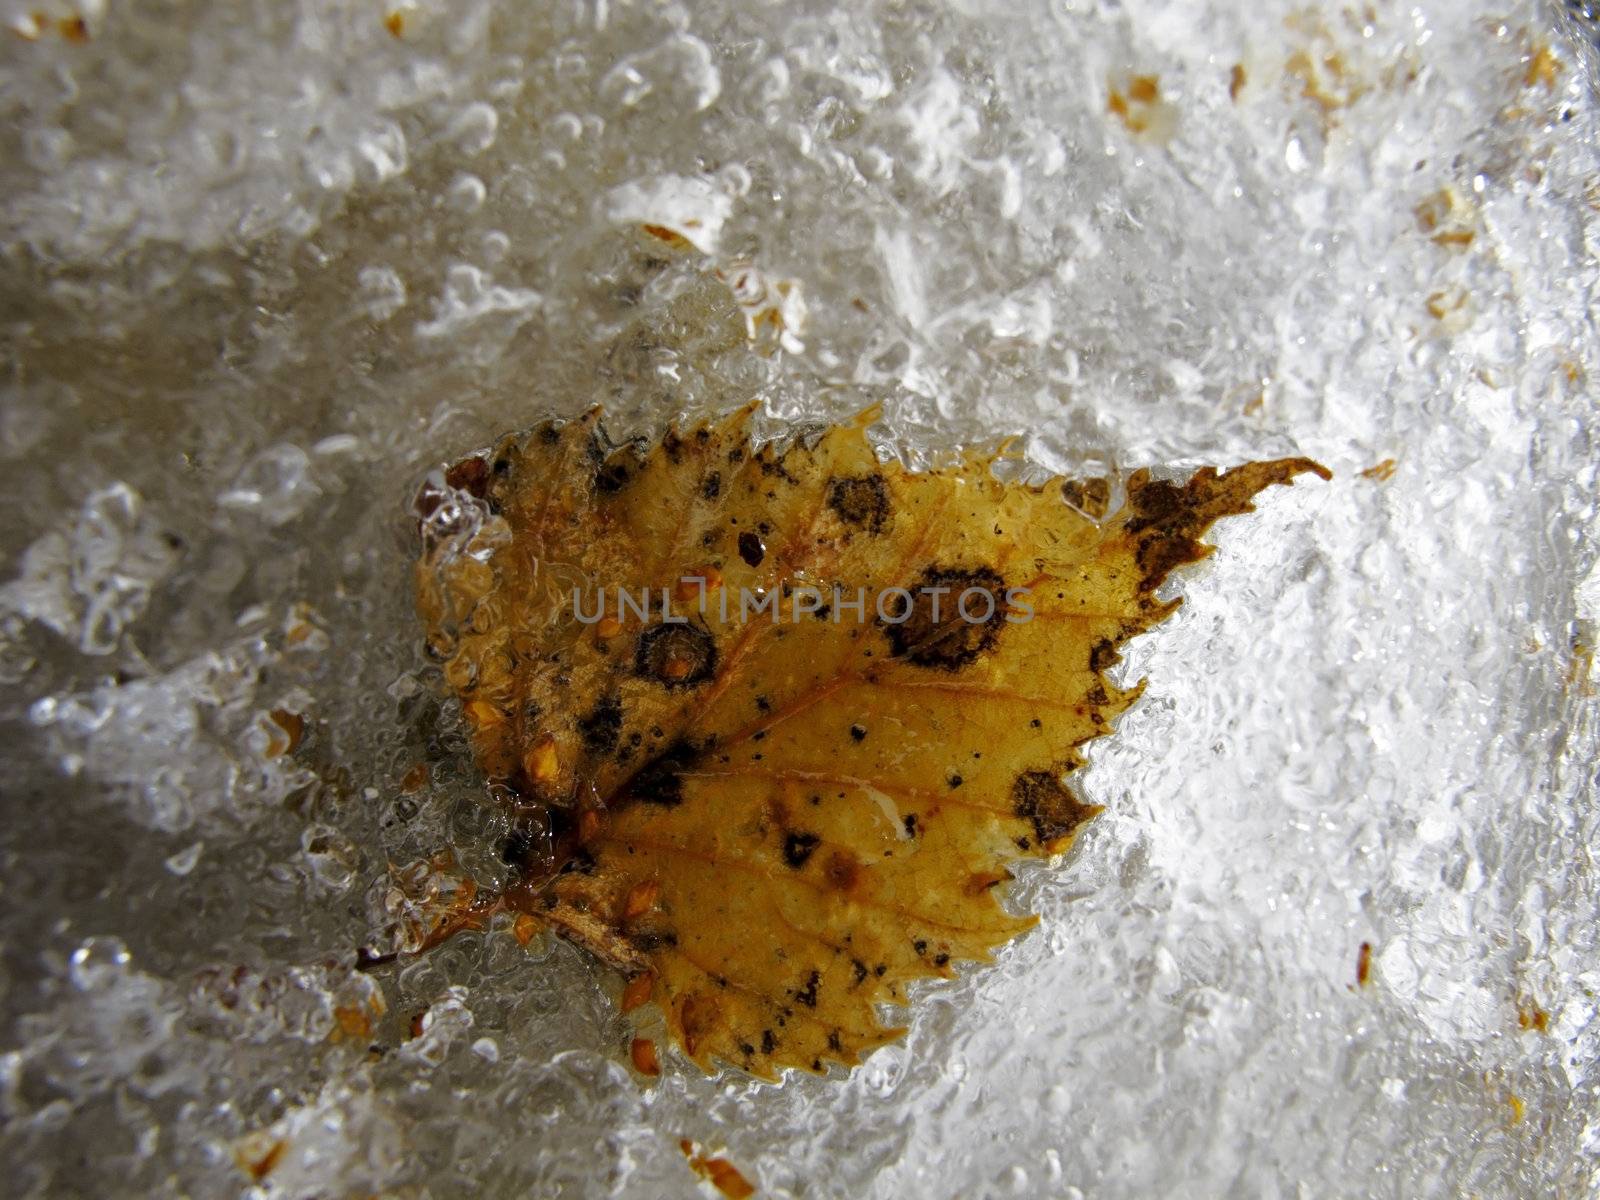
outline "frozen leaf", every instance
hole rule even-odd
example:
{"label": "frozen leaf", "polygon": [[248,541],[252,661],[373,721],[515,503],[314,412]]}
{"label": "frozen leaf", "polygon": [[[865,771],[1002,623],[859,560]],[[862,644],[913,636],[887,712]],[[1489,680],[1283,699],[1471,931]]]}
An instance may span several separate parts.
{"label": "frozen leaf", "polygon": [[1005,910],[996,897],[1015,859],[1060,854],[1095,811],[1069,785],[1084,743],[1105,733],[1138,693],[1106,678],[1120,645],[1176,608],[1154,594],[1172,569],[1208,553],[1199,538],[1217,518],[1249,510],[1258,490],[1322,468],[1303,458],[1199,472],[1181,486],[1135,472],[1115,513],[1105,481],[1008,483],[994,477],[992,456],[921,474],[877,458],[862,420],[781,446],[751,444],[748,410],[654,445],[609,445],[595,411],[567,424],[548,424],[459,463],[418,497],[427,540],[417,579],[430,647],[462,702],[479,764],[510,800],[519,823],[506,852],[522,877],[497,903],[536,916],[629,976],[625,1007],[658,1004],[671,1038],[703,1069],[719,1059],[766,1078],[782,1068],[849,1064],[902,1031],[880,1024],[878,1005],[904,1001],[911,981],[952,974],[1035,923]]}

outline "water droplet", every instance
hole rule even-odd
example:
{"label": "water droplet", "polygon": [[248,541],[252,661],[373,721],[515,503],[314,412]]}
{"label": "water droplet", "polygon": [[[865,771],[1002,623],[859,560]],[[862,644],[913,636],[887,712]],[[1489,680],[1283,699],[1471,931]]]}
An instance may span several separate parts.
{"label": "water droplet", "polygon": [[83,942],[73,953],[70,960],[69,977],[75,986],[84,990],[94,990],[104,986],[122,974],[131,961],[131,955],[122,941],[114,937],[91,937]]}

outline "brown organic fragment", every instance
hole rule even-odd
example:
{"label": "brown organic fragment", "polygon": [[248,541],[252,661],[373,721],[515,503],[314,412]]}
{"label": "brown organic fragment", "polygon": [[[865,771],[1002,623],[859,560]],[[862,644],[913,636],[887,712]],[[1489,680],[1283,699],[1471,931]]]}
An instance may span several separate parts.
{"label": "brown organic fragment", "polygon": [[684,1138],[680,1143],[680,1149],[688,1160],[691,1169],[715,1187],[719,1193],[730,1200],[746,1200],[757,1193],[755,1186],[727,1159],[710,1155],[701,1151],[695,1143]]}
{"label": "brown organic fragment", "polygon": [[[507,438],[423,489],[417,589],[429,647],[462,703],[478,764],[517,814],[541,830],[538,854],[517,847],[518,881],[499,898],[473,901],[473,920],[495,905],[531,915],[626,976],[625,1010],[655,1003],[671,1039],[704,1070],[726,1062],[760,1077],[851,1063],[903,1032],[880,1024],[879,1005],[905,1001],[907,985],[980,961],[1035,922],[1000,905],[1010,862],[1062,853],[1097,810],[1072,785],[1085,743],[1107,732],[1140,691],[1107,678],[1122,645],[1177,608],[1155,594],[1173,570],[1211,552],[1201,538],[1216,519],[1251,510],[1255,493],[1321,467],[1303,458],[1200,471],[1183,484],[1132,473],[1114,512],[1107,481],[1026,483],[997,480],[992,456],[924,473],[880,461],[865,432],[873,414],[786,446],[753,444],[748,409],[654,444],[613,446],[594,412]],[[648,612],[617,605],[617,589],[651,600]]]}

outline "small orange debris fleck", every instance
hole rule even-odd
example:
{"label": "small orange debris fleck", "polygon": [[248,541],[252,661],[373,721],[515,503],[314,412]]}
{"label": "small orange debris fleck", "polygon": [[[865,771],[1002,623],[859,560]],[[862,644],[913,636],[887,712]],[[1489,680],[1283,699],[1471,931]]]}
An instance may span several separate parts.
{"label": "small orange debris fleck", "polygon": [[1518,1006],[1518,1019],[1519,1027],[1524,1031],[1532,1030],[1543,1033],[1548,1031],[1549,1021],[1549,1014],[1541,1007],[1536,1004],[1529,1002]]}
{"label": "small orange debris fleck", "polygon": [[1466,293],[1459,288],[1433,292],[1428,296],[1426,304],[1427,311],[1436,319],[1441,321],[1465,309],[1468,301]]}
{"label": "small orange debris fleck", "polygon": [[426,1010],[416,1012],[413,1016],[409,1024],[409,1032],[411,1038],[420,1037],[424,1031],[424,1019],[426,1015]]}
{"label": "small orange debris fleck", "polygon": [[704,1161],[705,1175],[720,1193],[732,1200],[743,1200],[755,1194],[755,1187],[730,1163],[724,1159],[717,1158]]}
{"label": "small orange debris fleck", "polygon": [[372,1031],[371,1021],[366,1013],[358,1007],[346,1006],[339,1006],[332,1011],[336,1022],[335,1039],[342,1037],[354,1040],[364,1040],[370,1038]]}
{"label": "small orange debris fleck", "polygon": [[466,716],[476,728],[486,728],[505,724],[505,715],[499,707],[489,701],[480,699],[469,702],[465,707]]}
{"label": "small orange debris fleck", "polygon": [[674,592],[674,598],[681,602],[692,600],[711,593],[722,587],[723,579],[721,572],[713,566],[706,566],[698,569],[692,574],[681,577]]}
{"label": "small orange debris fleck", "polygon": [[287,1148],[287,1142],[282,1139],[275,1139],[262,1153],[242,1152],[235,1157],[239,1164],[257,1183],[262,1180],[273,1171],[282,1158]]}
{"label": "small orange debris fleck", "polygon": [[512,929],[513,935],[520,945],[525,947],[529,945],[539,928],[539,924],[533,917],[526,913],[519,913],[513,922]]}
{"label": "small orange debris fleck", "polygon": [[430,777],[430,766],[424,762],[418,762],[410,768],[400,782],[400,788],[403,793],[412,794],[426,786]]}
{"label": "small orange debris fleck", "polygon": [[275,708],[269,713],[270,719],[284,732],[285,741],[274,740],[273,747],[268,751],[275,755],[292,753],[301,743],[304,731],[305,721],[302,715],[279,708]]}
{"label": "small orange debris fleck", "polygon": [[1175,126],[1176,109],[1161,100],[1158,76],[1150,75],[1131,75],[1112,79],[1108,85],[1107,110],[1118,117],[1129,131],[1145,140],[1164,140],[1170,136]]}
{"label": "small orange debris fleck", "polygon": [[650,910],[654,905],[660,893],[660,882],[653,880],[636,883],[629,891],[625,899],[622,914],[624,919],[635,919]]}
{"label": "small orange debris fleck", "polygon": [[1566,684],[1569,689],[1575,689],[1579,695],[1588,698],[1595,695],[1595,688],[1591,681],[1594,665],[1595,651],[1584,636],[1578,634],[1572,638],[1566,674]]}
{"label": "small orange debris fleck", "polygon": [[732,1200],[744,1200],[756,1194],[757,1188],[726,1158],[708,1156],[698,1152],[698,1147],[689,1139],[681,1139],[679,1145],[682,1152],[689,1160],[690,1167],[703,1178],[712,1183],[722,1195]]}
{"label": "small orange debris fleck", "polygon": [[670,680],[680,680],[686,678],[693,670],[696,664],[689,657],[682,655],[671,655],[662,666],[661,675]]}
{"label": "small orange debris fleck", "polygon": [[403,37],[405,30],[405,18],[403,12],[396,10],[386,14],[384,18],[384,24],[389,33],[396,38]]}
{"label": "small orange debris fleck", "polygon": [[1370,972],[1372,948],[1371,943],[1365,941],[1360,944],[1358,956],[1356,976],[1358,985],[1362,987],[1368,986],[1370,979]]}
{"label": "small orange debris fleck", "polygon": [[1360,475],[1364,478],[1379,482],[1388,481],[1394,474],[1397,466],[1395,458],[1387,458],[1373,466],[1361,471]]}
{"label": "small orange debris fleck", "polygon": [[87,24],[81,15],[59,20],[58,27],[61,36],[67,41],[80,44],[89,40],[89,32]]}
{"label": "small orange debris fleck", "polygon": [[1476,234],[1471,225],[1474,218],[1471,206],[1452,188],[1446,187],[1420,201],[1414,210],[1418,226],[1437,245],[1454,248],[1464,248],[1473,244]]}
{"label": "small orange debris fleck", "polygon": [[655,1044],[651,1039],[635,1037],[631,1042],[630,1055],[634,1068],[644,1075],[653,1077],[660,1075],[660,1067]]}
{"label": "small orange debris fleck", "polygon": [[529,778],[538,783],[547,783],[556,779],[560,769],[559,758],[554,737],[547,734],[530,749],[525,757],[524,767]]}
{"label": "small orange debris fleck", "polygon": [[605,616],[598,622],[596,628],[597,636],[602,639],[608,639],[620,633],[623,627],[621,620],[614,616]]}
{"label": "small orange debris fleck", "polygon": [[1542,86],[1548,90],[1553,90],[1559,80],[1562,70],[1560,61],[1548,46],[1541,46],[1529,59],[1523,82],[1526,87]]}
{"label": "small orange debris fleck", "polygon": [[1128,92],[1129,98],[1137,103],[1148,104],[1154,103],[1159,97],[1159,82],[1156,76],[1135,76],[1129,83]]}
{"label": "small orange debris fleck", "polygon": [[1507,1100],[1511,1110],[1509,1124],[1513,1126],[1521,1124],[1526,1114],[1526,1104],[1516,1093],[1508,1093]]}
{"label": "small orange debris fleck", "polygon": [[623,991],[621,1001],[621,1011],[625,1013],[635,1010],[650,1001],[656,977],[653,972],[645,971],[628,981]]}
{"label": "small orange debris fleck", "polygon": [[691,243],[685,237],[668,227],[656,224],[645,224],[641,227],[645,233],[678,249],[689,247]]}
{"label": "small orange debris fleck", "polygon": [[1247,74],[1244,64],[1236,64],[1231,68],[1229,82],[1229,91],[1230,99],[1237,101],[1247,82]]}

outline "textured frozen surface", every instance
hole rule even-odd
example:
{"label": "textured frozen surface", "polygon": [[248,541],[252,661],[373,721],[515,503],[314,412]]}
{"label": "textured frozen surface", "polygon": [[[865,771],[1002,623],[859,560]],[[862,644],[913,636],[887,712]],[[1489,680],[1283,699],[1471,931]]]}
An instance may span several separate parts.
{"label": "textured frozen surface", "polygon": [[[102,4],[76,10],[43,0],[5,6],[0,66],[0,312],[8,366],[0,409],[0,659],[8,815],[0,834],[0,1152],[16,1195],[238,1195],[261,1166],[260,1195],[697,1195],[676,1139],[720,1147],[768,1192],[789,1196],[1583,1196],[1600,1186],[1600,889],[1591,642],[1600,607],[1595,558],[1596,65],[1582,23],[1533,0],[1400,4],[1066,0],[1047,5],[498,3]],[[505,430],[604,400],[627,433],[764,396],[777,427],[885,402],[887,436],[914,457],[1018,431],[1041,468],[1197,464],[1305,452],[1338,472],[1220,530],[1220,556],[1182,581],[1187,607],[1130,655],[1150,692],[1094,757],[1087,787],[1109,810],[1068,865],[1028,873],[1016,894],[1045,918],[991,970],[923,995],[907,1037],[845,1080],[708,1080],[672,1061],[648,1089],[629,1077],[608,980],[567,947],[490,931],[373,977],[353,972],[354,951],[427,898],[426,871],[402,869],[447,844],[489,885],[503,828],[481,803],[455,714],[420,655],[408,587],[407,496],[428,468]],[[1372,944],[1370,986],[1354,986],[1360,944]]]}

